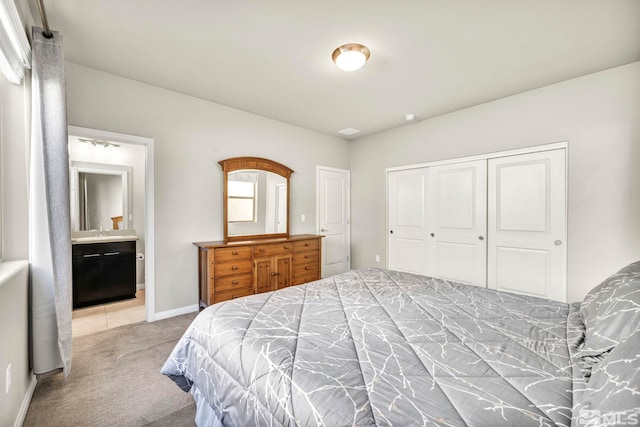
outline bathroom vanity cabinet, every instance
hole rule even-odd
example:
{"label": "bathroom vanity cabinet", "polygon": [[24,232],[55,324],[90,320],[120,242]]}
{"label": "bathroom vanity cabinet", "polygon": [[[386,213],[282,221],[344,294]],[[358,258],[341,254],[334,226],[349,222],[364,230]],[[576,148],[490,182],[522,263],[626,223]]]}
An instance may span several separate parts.
{"label": "bathroom vanity cabinet", "polygon": [[135,297],[136,289],[136,241],[121,241],[118,242],[74,244],[72,248],[73,288],[73,309],[120,299]]}

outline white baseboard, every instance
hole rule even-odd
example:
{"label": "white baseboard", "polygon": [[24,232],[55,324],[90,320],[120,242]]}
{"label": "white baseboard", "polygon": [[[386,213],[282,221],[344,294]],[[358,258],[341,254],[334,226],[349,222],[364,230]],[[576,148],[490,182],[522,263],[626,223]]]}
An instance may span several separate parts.
{"label": "white baseboard", "polygon": [[145,283],[139,283],[136,285],[136,289],[139,290],[144,290],[145,288]]}
{"label": "white baseboard", "polygon": [[169,318],[198,311],[200,305],[196,304],[194,305],[187,306],[176,309],[160,312],[155,314],[155,321]]}
{"label": "white baseboard", "polygon": [[22,427],[34,392],[37,384],[37,380],[35,375],[31,373],[31,379],[26,392],[22,403],[14,424],[14,427]]}

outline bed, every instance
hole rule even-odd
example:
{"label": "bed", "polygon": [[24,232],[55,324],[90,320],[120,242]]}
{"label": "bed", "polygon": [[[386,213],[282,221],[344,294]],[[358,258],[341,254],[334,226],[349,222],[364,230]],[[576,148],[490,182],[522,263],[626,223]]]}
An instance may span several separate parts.
{"label": "bed", "polygon": [[161,371],[192,394],[197,404],[196,422],[200,426],[408,426],[419,425],[468,426],[578,426],[611,419],[613,410],[624,421],[634,420],[640,410],[640,261],[623,268],[589,293],[582,303],[569,304],[486,289],[407,273],[374,268],[350,272],[303,285],[216,304],[201,312],[179,341]]}

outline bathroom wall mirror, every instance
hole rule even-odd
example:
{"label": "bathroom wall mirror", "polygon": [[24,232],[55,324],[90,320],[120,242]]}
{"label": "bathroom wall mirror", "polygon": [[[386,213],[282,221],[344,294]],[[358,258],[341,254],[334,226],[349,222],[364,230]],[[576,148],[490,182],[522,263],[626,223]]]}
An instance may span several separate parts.
{"label": "bathroom wall mirror", "polygon": [[224,178],[223,206],[224,212],[224,237],[226,241],[237,241],[261,238],[284,237],[289,236],[289,208],[290,204],[289,189],[290,177],[293,171],[284,165],[267,159],[252,157],[238,157],[220,161],[223,170]]}
{"label": "bathroom wall mirror", "polygon": [[131,200],[132,190],[131,184],[132,168],[127,166],[72,161],[70,171],[71,217],[73,231],[92,230],[122,230],[129,229],[132,221],[131,212]]}

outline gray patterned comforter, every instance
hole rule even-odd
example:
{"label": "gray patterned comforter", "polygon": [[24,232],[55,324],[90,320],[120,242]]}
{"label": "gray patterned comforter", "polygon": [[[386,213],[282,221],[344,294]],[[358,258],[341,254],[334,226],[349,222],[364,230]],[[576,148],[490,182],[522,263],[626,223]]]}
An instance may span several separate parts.
{"label": "gray patterned comforter", "polygon": [[186,390],[190,390],[198,403],[198,425],[261,426],[411,426],[416,425],[475,426],[571,425],[573,378],[579,370],[572,360],[584,330],[578,312],[579,306],[501,292],[405,273],[376,269],[351,272],[303,285],[213,305],[200,313],[171,354],[162,371]]}

